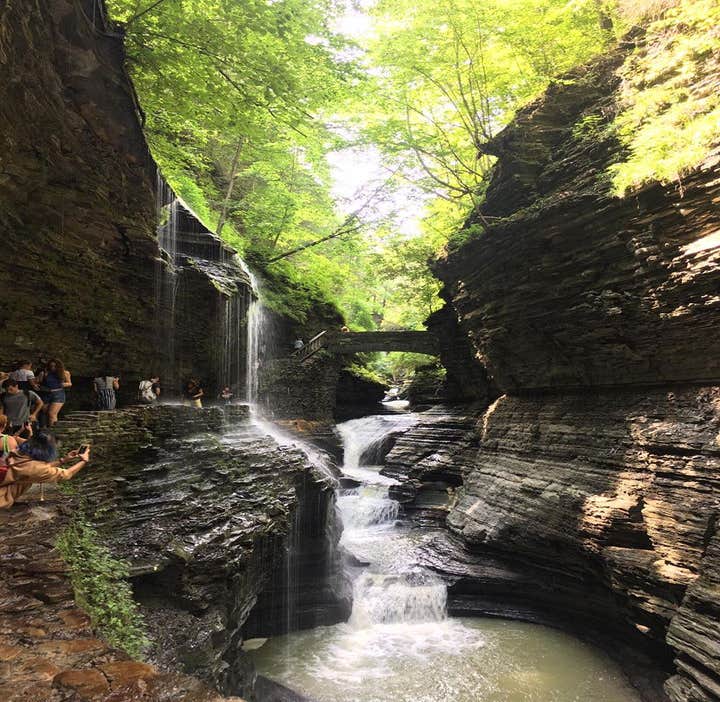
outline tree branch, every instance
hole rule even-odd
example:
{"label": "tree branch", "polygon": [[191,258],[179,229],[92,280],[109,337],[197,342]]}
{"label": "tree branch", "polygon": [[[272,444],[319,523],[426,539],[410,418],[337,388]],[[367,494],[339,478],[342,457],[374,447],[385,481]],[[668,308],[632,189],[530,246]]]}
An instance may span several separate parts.
{"label": "tree branch", "polygon": [[138,13],[132,17],[126,22],[124,26],[127,27],[138,19],[142,17],[150,12],[166,0],[157,0],[144,10]]}

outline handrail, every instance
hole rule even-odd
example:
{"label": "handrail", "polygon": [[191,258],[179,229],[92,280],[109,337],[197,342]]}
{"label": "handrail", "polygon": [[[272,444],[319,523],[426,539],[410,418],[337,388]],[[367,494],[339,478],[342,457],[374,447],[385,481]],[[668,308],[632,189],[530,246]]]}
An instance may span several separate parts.
{"label": "handrail", "polygon": [[311,339],[309,342],[299,349],[295,350],[291,355],[301,363],[302,363],[320,350],[326,345],[326,340],[327,330],[324,330]]}

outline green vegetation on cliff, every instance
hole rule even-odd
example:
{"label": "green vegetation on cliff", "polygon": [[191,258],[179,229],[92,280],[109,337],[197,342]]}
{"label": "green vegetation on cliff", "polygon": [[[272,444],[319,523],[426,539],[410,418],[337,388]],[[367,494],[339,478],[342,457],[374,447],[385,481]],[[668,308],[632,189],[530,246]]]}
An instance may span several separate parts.
{"label": "green vegetation on cliff", "polygon": [[[484,146],[510,122],[518,109],[540,95],[553,82],[568,80],[566,72],[612,46],[638,23],[647,29],[647,42],[641,42],[622,68],[623,90],[614,129],[627,145],[627,159],[611,173],[619,191],[653,179],[672,180],[699,162],[718,139],[718,95],[702,90],[702,77],[718,56],[718,0],[372,0],[357,5],[339,0],[295,0],[224,2],[220,0],[107,0],[114,18],[125,33],[128,61],[146,117],[146,130],[153,152],[170,183],[198,214],[269,278],[269,304],[302,324],[314,306],[330,303],[341,309],[352,328],[417,327],[442,303],[426,262],[454,240],[470,212],[482,202],[495,163]],[[481,218],[461,236],[480,236],[491,223]],[[351,194],[344,180],[362,186]]]}
{"label": "green vegetation on cliff", "polygon": [[702,162],[711,150],[720,143],[720,98],[715,82],[708,79],[720,71],[720,2],[716,0],[683,0],[649,25],[643,40],[621,69],[623,81],[621,111],[616,123],[621,138],[628,147],[629,157],[613,167],[614,184],[620,193],[652,181],[681,182],[684,173]]}
{"label": "green vegetation on cliff", "polygon": [[66,563],[77,602],[90,616],[92,624],[109,644],[122,650],[136,658],[141,657],[149,642],[144,633],[144,624],[133,597],[132,589],[127,580],[129,573],[127,564],[116,559],[102,543],[98,533],[84,517],[82,511],[78,511],[70,523],[58,538],[56,545]]}

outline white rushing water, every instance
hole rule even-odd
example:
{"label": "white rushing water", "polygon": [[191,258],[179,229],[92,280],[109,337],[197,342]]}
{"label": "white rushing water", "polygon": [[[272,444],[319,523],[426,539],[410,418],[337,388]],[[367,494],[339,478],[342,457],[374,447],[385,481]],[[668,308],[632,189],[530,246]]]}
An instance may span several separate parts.
{"label": "white rushing water", "polygon": [[345,526],[341,543],[353,559],[353,610],[348,623],[293,633],[270,640],[251,653],[259,672],[319,702],[637,702],[637,697],[615,665],[594,649],[561,632],[527,624],[494,620],[448,618],[446,608],[447,588],[437,576],[418,565],[417,548],[433,534],[402,524],[400,505],[387,494],[394,481],[381,475],[379,465],[364,465],[369,461],[379,462],[389,434],[411,427],[418,419],[412,414],[389,414],[349,421],[338,426],[345,445],[343,474],[360,485],[340,490],[337,503]]}
{"label": "white rushing water", "polygon": [[[353,609],[349,626],[361,630],[378,625],[392,625],[442,622],[446,620],[446,587],[437,577],[414,564],[413,551],[417,544],[409,530],[398,524],[400,504],[389,497],[389,487],[396,482],[380,474],[381,463],[388,448],[387,440],[399,432],[404,432],[417,422],[417,416],[410,413],[395,413],[352,420],[338,426],[344,445],[343,475],[362,481],[358,487],[341,491],[337,501],[344,527],[341,543],[359,562],[369,563],[367,569],[356,577],[353,584]],[[366,465],[370,460],[376,465]]]}
{"label": "white rushing water", "polygon": [[[384,441],[394,433],[399,433],[408,429],[418,421],[415,414],[398,412],[387,414],[370,416],[352,420],[340,424],[336,427],[342,438],[344,454],[343,463],[343,473],[349,476],[359,475],[361,479],[371,483],[383,481],[383,476],[379,475],[379,465],[373,465],[371,460],[369,465],[360,465],[363,454],[368,454],[368,458],[372,458],[373,451],[381,448]],[[364,460],[363,464],[368,464],[368,460]]]}
{"label": "white rushing water", "polygon": [[160,370],[163,377],[173,377],[175,365],[175,326],[178,279],[176,265],[178,242],[179,201],[170,187],[158,172],[156,174],[156,205],[158,226],[156,232],[159,246],[164,254],[164,259],[157,259],[155,277],[155,327],[158,338],[158,347],[163,351],[163,366]]}

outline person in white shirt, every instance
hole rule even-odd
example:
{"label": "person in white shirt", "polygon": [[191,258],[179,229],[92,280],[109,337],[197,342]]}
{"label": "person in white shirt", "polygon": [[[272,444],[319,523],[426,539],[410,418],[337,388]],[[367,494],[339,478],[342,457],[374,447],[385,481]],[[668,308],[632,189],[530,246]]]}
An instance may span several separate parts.
{"label": "person in white shirt", "polygon": [[149,404],[157,402],[160,394],[160,387],[159,383],[160,379],[157,375],[147,380],[140,381],[138,389],[138,394],[140,401]]}
{"label": "person in white shirt", "polygon": [[10,379],[17,381],[18,384],[21,390],[36,390],[38,385],[34,373],[32,370],[32,362],[25,360],[18,362],[16,369],[9,374]]}

